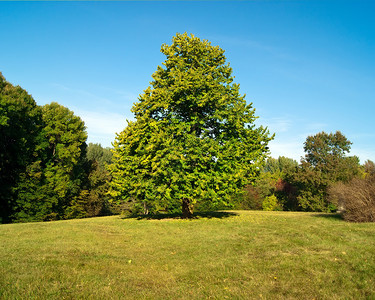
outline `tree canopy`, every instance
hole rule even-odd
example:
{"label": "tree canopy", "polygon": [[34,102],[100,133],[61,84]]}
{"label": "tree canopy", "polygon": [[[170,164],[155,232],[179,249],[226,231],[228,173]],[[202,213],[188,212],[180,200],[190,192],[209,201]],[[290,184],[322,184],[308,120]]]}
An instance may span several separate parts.
{"label": "tree canopy", "polygon": [[313,136],[308,136],[304,145],[304,149],[306,153],[305,157],[302,161],[298,171],[295,175],[295,184],[299,186],[299,192],[298,201],[300,205],[304,210],[319,211],[328,211],[337,207],[330,207],[327,197],[327,191],[329,186],[334,183],[339,181],[346,182],[350,181],[354,176],[358,174],[360,170],[359,159],[355,156],[345,156],[350,150],[351,143],[339,130],[334,133],[329,133],[321,132]]}
{"label": "tree canopy", "polygon": [[0,218],[5,222],[10,220],[15,198],[13,189],[23,172],[25,172],[27,165],[33,163],[36,146],[39,141],[41,126],[41,117],[40,110],[33,98],[24,90],[18,86],[14,86],[5,80],[0,72]]}
{"label": "tree canopy", "polygon": [[116,199],[133,201],[146,210],[182,211],[185,217],[190,217],[196,204],[207,205],[212,208],[230,205],[232,195],[241,192],[243,186],[251,182],[260,170],[268,152],[268,143],[272,138],[266,128],[254,126],[255,111],[239,92],[239,85],[233,82],[232,70],[226,62],[223,50],[217,46],[213,46],[207,41],[185,34],[176,34],[171,45],[162,45],[161,51],[166,57],[163,67],[159,66],[152,76],[151,86],[146,89],[132,109],[136,119],[134,122],[128,122],[128,126],[118,135],[114,144],[114,163],[110,168],[112,176],[111,193]]}
{"label": "tree canopy", "polygon": [[0,222],[38,221],[82,217],[100,215],[109,212],[108,197],[107,193],[110,177],[104,166],[111,161],[111,154],[108,149],[104,149],[97,145],[90,146],[90,155],[86,155],[86,143],[87,135],[84,122],[69,109],[55,102],[42,106],[38,106],[33,98],[22,87],[10,85],[0,73]]}
{"label": "tree canopy", "polygon": [[69,109],[54,102],[41,107],[42,127],[40,140],[35,149],[36,155],[32,163],[27,166],[14,189],[16,193],[15,205],[13,210],[13,219],[19,221],[30,221],[52,219],[60,219],[66,217],[66,209],[70,206],[72,199],[79,194],[82,181],[84,180],[85,175],[84,162],[86,154],[86,142],[87,134],[85,130],[84,122]]}

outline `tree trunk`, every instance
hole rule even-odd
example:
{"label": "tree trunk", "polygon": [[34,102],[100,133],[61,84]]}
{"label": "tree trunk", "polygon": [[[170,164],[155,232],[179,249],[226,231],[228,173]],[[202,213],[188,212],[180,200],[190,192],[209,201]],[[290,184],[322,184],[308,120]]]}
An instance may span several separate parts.
{"label": "tree trunk", "polygon": [[182,217],[186,219],[189,218],[191,218],[193,214],[193,208],[189,200],[187,199],[183,199],[182,206]]}
{"label": "tree trunk", "polygon": [[148,215],[149,211],[148,208],[146,204],[146,202],[144,202],[144,215]]}

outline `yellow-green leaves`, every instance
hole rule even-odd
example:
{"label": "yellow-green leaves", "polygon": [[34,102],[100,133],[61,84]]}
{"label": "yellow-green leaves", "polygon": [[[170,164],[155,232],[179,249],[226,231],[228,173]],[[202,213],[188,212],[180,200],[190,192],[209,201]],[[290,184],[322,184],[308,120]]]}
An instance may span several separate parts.
{"label": "yellow-green leaves", "polygon": [[135,122],[129,124],[117,138],[114,151],[115,162],[111,168],[113,178],[112,191],[121,200],[134,200],[141,207],[147,207],[147,211],[166,210],[172,212],[184,210],[188,206],[191,213],[194,203],[205,203],[205,207],[214,209],[229,205],[230,195],[241,191],[243,185],[252,181],[267,153],[267,145],[271,138],[267,130],[256,129],[253,125],[255,119],[254,110],[239,93],[239,84],[233,84],[232,70],[226,62],[223,50],[207,41],[185,34],[176,34],[171,45],[162,45],[161,52],[167,56],[162,68],[158,67],[152,78],[151,86],[146,89],[132,109],[136,118]]}

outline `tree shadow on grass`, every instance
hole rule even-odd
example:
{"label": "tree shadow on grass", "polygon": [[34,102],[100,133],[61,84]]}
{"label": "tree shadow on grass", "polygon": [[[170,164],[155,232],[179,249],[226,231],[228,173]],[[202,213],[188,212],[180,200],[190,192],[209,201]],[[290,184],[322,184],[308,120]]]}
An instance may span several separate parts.
{"label": "tree shadow on grass", "polygon": [[[177,219],[184,219],[181,214],[176,213],[172,214],[168,213],[158,213],[160,214],[136,215],[124,216],[123,219],[152,220]],[[186,220],[194,220],[203,218],[214,219],[212,218],[221,219],[226,218],[239,215],[238,214],[238,213],[226,211],[212,211],[208,212],[195,212],[191,218]]]}
{"label": "tree shadow on grass", "polygon": [[313,214],[313,217],[324,218],[334,220],[343,221],[342,215],[339,213],[321,213],[317,214]]}

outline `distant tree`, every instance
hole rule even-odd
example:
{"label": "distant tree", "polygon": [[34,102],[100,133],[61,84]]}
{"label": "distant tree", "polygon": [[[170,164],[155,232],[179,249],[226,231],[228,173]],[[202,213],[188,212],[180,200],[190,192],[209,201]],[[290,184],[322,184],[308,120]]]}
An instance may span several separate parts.
{"label": "distant tree", "polygon": [[99,144],[89,143],[87,150],[86,173],[79,195],[74,198],[67,210],[67,218],[75,218],[92,217],[102,215],[110,214],[111,210],[108,193],[110,179],[110,175],[106,168],[112,161],[112,153],[108,148],[104,148]]}
{"label": "distant tree", "polygon": [[235,196],[234,198],[235,200],[234,209],[243,210],[262,210],[262,204],[264,199],[263,195],[261,195],[259,190],[254,186],[254,185],[250,184],[244,187],[244,192],[241,194]]}
{"label": "distant tree", "polygon": [[90,161],[96,161],[99,167],[104,169],[107,165],[111,164],[112,160],[112,156],[113,156],[111,151],[110,148],[104,148],[99,144],[89,143],[88,147],[87,148],[87,159]]}
{"label": "distant tree", "polygon": [[191,217],[195,204],[209,202],[212,208],[231,205],[232,195],[242,191],[243,186],[253,181],[261,169],[268,151],[267,144],[272,138],[264,127],[255,127],[254,110],[239,93],[239,85],[233,83],[232,70],[225,62],[224,50],[213,46],[209,42],[186,34],[176,34],[171,45],[162,45],[161,52],[167,57],[163,67],[159,66],[153,76],[151,86],[146,89],[132,109],[135,114],[136,121],[131,123],[118,135],[114,144],[114,162],[111,166],[111,194],[117,199],[135,201],[145,212],[155,210],[182,211],[184,217]]}
{"label": "distant tree", "polygon": [[268,158],[267,159],[264,168],[264,172],[270,173],[273,174],[280,172],[279,163],[278,159],[277,159],[270,157]]}
{"label": "distant tree", "polygon": [[359,157],[348,157],[344,156],[350,151],[351,142],[340,132],[328,134],[324,132],[319,133],[313,136],[307,137],[304,147],[306,154],[294,179],[299,191],[298,201],[302,209],[312,211],[328,211],[336,209],[331,206],[327,199],[327,190],[330,185],[338,181],[347,182],[360,173]]}
{"label": "distant tree", "polygon": [[337,181],[349,181],[355,173],[359,171],[358,169],[359,159],[356,157],[346,157],[345,155],[350,152],[351,145],[352,143],[339,131],[335,131],[337,132],[328,134],[324,132],[319,133],[314,136],[307,137],[304,147],[306,153],[304,161],[310,166],[322,172],[322,174],[327,176],[330,180]]}
{"label": "distant tree", "polygon": [[51,193],[50,197],[55,197],[56,201],[56,205],[53,210],[63,216],[66,208],[70,203],[70,199],[79,193],[81,184],[84,179],[84,166],[86,155],[86,143],[87,135],[85,126],[83,121],[71,111],[67,108],[54,102],[43,106],[43,119],[45,123],[44,132],[49,144],[48,149],[48,161],[45,173],[47,182]]}
{"label": "distant tree", "polygon": [[271,157],[267,159],[264,169],[265,172],[268,172],[272,174],[280,174],[284,172],[284,173],[294,169],[298,167],[298,162],[291,158],[283,157],[285,156],[281,156],[276,159]]}
{"label": "distant tree", "polygon": [[[268,178],[269,186],[269,193],[267,194],[263,193],[265,197],[273,195],[276,197],[279,205],[278,208],[283,207],[284,210],[298,210],[298,204],[296,198],[296,188],[291,182],[290,178],[294,176],[297,171],[298,167],[298,162],[293,159],[281,156],[277,159],[272,158],[268,158],[264,169],[266,176],[261,176],[262,180],[257,180],[256,186],[258,187],[261,182]],[[264,185],[264,183],[260,185]]]}
{"label": "distant tree", "polygon": [[110,177],[105,167],[111,162],[112,153],[109,149],[105,149],[97,144],[90,144],[86,158],[86,141],[87,135],[83,121],[66,107],[53,103],[40,107],[26,91],[19,87],[15,87],[6,81],[0,72],[0,222],[12,222],[39,221],[100,215],[108,213],[108,189]]}
{"label": "distant tree", "polygon": [[111,210],[108,193],[110,178],[109,172],[99,166],[96,160],[92,161],[89,161],[87,173],[87,176],[78,195],[74,197],[66,211],[66,218],[77,218],[92,217],[111,214]]}

